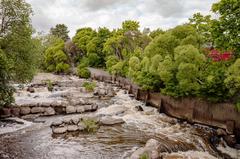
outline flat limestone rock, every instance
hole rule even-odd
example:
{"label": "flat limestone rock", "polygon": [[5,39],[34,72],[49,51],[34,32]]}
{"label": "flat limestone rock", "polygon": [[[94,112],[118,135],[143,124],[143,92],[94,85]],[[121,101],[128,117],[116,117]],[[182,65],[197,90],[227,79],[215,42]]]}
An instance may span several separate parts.
{"label": "flat limestone rock", "polygon": [[78,130],[78,126],[76,125],[68,125],[67,127],[67,131],[71,132],[76,131]]}
{"label": "flat limestone rock", "polygon": [[100,119],[100,124],[105,125],[110,125],[121,124],[125,122],[123,119],[119,118],[114,118],[109,116],[105,116]]}
{"label": "flat limestone rock", "polygon": [[52,128],[52,132],[56,134],[62,134],[67,132],[68,128],[66,127],[59,127],[55,128]]}

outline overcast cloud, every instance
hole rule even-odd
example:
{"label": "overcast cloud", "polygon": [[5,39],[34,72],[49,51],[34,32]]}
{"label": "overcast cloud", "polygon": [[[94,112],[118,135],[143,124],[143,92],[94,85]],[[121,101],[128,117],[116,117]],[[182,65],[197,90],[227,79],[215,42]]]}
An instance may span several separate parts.
{"label": "overcast cloud", "polygon": [[78,28],[89,26],[95,28],[105,26],[111,29],[120,27],[122,21],[131,19],[139,21],[142,29],[146,27],[150,28],[152,30],[158,28],[167,29],[183,23],[188,21],[188,18],[192,16],[193,13],[200,12],[203,14],[210,14],[211,4],[216,2],[219,0],[25,0],[31,4],[34,12],[34,15],[32,19],[33,25],[38,31],[48,32],[51,27],[57,25],[55,24],[63,23],[67,25],[70,31],[70,36],[73,36]]}

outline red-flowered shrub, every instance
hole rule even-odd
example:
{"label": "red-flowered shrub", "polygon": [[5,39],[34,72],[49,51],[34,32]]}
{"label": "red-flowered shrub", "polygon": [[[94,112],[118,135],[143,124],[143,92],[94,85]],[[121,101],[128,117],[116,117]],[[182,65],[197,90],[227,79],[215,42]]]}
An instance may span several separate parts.
{"label": "red-flowered shrub", "polygon": [[212,50],[211,50],[208,56],[210,57],[208,58],[210,58],[214,61],[216,62],[221,61],[227,61],[231,59],[232,57],[232,52],[225,51],[227,52],[222,53],[219,51],[214,49]]}

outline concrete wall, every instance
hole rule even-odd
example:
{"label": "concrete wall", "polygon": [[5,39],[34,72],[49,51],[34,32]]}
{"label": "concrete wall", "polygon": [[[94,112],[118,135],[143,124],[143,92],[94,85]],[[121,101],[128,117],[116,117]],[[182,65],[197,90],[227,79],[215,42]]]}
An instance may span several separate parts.
{"label": "concrete wall", "polygon": [[[214,104],[204,100],[196,98],[179,98],[177,99],[169,96],[165,96],[161,94],[142,90],[138,86],[134,84],[128,79],[120,77],[115,77],[110,75],[106,73],[102,74],[103,73],[91,70],[92,78],[106,82],[110,82],[115,83],[119,86],[125,89],[129,90],[129,93],[133,94],[137,100],[143,101],[159,109],[159,111],[166,114],[177,118],[186,120],[192,123],[198,123],[225,129],[229,134],[236,134],[238,137],[240,133],[240,112],[237,112],[234,105],[230,103],[220,103]],[[106,81],[103,79],[107,79]]]}

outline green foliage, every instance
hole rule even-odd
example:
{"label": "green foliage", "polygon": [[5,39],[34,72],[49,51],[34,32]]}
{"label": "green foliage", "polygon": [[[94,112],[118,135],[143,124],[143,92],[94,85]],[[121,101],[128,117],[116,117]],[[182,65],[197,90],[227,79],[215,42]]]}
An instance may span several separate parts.
{"label": "green foliage", "polygon": [[95,120],[91,119],[83,119],[82,123],[83,123],[86,128],[84,129],[88,132],[91,133],[96,132],[99,126],[97,122]]}
{"label": "green foliage", "polygon": [[116,56],[108,56],[107,59],[106,63],[106,67],[109,73],[110,72],[112,75],[113,71],[112,67],[118,63],[119,61]]}
{"label": "green foliage", "polygon": [[235,106],[236,108],[239,113],[240,111],[240,102],[239,102],[238,103],[237,102]]}
{"label": "green foliage", "polygon": [[203,43],[211,43],[212,41],[211,28],[212,22],[211,17],[210,15],[204,16],[199,13],[197,13],[192,16],[194,17],[189,18],[190,23],[196,30],[199,36],[200,36],[199,39],[201,39]]}
{"label": "green foliage", "polygon": [[238,0],[220,0],[220,1],[212,5],[212,11],[219,15],[219,19],[213,21],[213,23],[212,28],[213,28],[212,32],[213,38],[215,43],[219,48],[232,50],[237,52],[239,55],[240,47],[239,29],[240,27],[239,19],[240,9],[240,1]]}
{"label": "green foliage", "polygon": [[66,40],[70,39],[68,35],[69,32],[67,26],[64,24],[57,24],[55,27],[50,29],[50,34],[54,36],[63,40],[64,41],[68,41]]}
{"label": "green foliage", "polygon": [[229,90],[229,93],[233,96],[237,93],[239,93],[240,89],[240,60],[239,58],[227,69],[226,74],[226,80],[225,78],[224,82],[226,86]]}
{"label": "green foliage", "polygon": [[51,80],[47,80],[46,82],[48,91],[52,91],[53,89],[53,82]]}
{"label": "green foliage", "polygon": [[6,106],[10,105],[14,100],[13,95],[14,89],[9,84],[10,76],[9,78],[7,59],[2,50],[0,48],[0,108]]}
{"label": "green foliage", "polygon": [[161,34],[156,38],[148,45],[144,51],[144,55],[148,57],[152,57],[157,54],[162,55],[160,56],[165,57],[166,55],[170,55],[173,56],[174,50],[175,47],[179,45],[179,41],[177,38],[170,34]]}
{"label": "green foliage", "polygon": [[63,52],[64,46],[64,41],[60,39],[58,39],[53,45],[48,48],[47,49],[45,52],[45,63],[47,71],[51,72],[60,73],[68,73],[70,72],[70,68],[68,56]]}
{"label": "green foliage", "polygon": [[139,22],[130,20],[126,20],[128,21],[124,21],[122,24],[122,28],[124,32],[131,31],[138,31],[139,27],[140,27]]}
{"label": "green foliage", "polygon": [[224,81],[226,79],[226,75],[227,65],[225,62],[211,62],[213,63],[208,63],[203,71],[201,71],[202,77],[202,82],[200,92],[200,96],[201,96],[213,102],[219,102],[224,101],[230,97],[228,88],[225,86]]}
{"label": "green foliage", "polygon": [[153,31],[148,35],[152,38],[153,39],[158,36],[165,33],[162,29],[157,29]]}
{"label": "green foliage", "polygon": [[143,153],[140,157],[140,159],[150,159],[149,154],[145,152],[146,153]]}
{"label": "green foliage", "polygon": [[88,28],[84,28],[78,29],[76,34],[73,38],[73,42],[77,47],[80,51],[81,52],[81,56],[86,55],[87,55],[87,46],[92,39],[96,36],[96,30],[95,32],[92,28],[86,27]]}
{"label": "green foliage", "polygon": [[77,69],[77,75],[82,78],[88,78],[92,75],[91,74],[87,67],[81,67],[81,65],[79,65]]}
{"label": "green foliage", "polygon": [[96,87],[96,83],[94,82],[84,82],[83,84],[83,88],[84,86],[86,90],[90,92],[94,91],[95,87]]}

